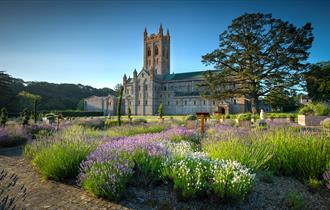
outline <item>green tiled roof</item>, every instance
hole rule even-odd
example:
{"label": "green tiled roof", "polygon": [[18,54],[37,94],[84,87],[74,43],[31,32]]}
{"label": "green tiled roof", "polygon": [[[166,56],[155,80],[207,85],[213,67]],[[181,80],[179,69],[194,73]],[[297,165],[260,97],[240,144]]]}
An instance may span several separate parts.
{"label": "green tiled roof", "polygon": [[195,72],[179,73],[174,74],[174,73],[166,75],[164,79],[164,80],[168,81],[177,80],[188,80],[203,79],[203,73],[206,71],[197,71]]}

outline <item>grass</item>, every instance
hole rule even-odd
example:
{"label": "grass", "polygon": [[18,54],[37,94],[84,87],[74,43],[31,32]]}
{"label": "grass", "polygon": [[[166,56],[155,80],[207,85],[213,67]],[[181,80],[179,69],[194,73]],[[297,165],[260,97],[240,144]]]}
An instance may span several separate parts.
{"label": "grass", "polygon": [[115,127],[111,128],[107,131],[107,135],[109,138],[125,136],[131,136],[140,134],[151,133],[157,133],[162,131],[166,128],[165,127],[164,125],[151,124],[147,126],[143,125],[132,126],[128,125],[127,126]]}
{"label": "grass", "polygon": [[257,170],[265,168],[270,160],[272,159],[273,155],[273,146],[261,140],[255,138],[246,137],[246,139],[242,139],[238,137],[232,136],[232,139],[228,140],[220,141],[222,140],[207,139],[202,142],[202,146],[203,150],[209,154],[211,158],[216,159],[235,160],[249,167],[254,170]]}
{"label": "grass", "polygon": [[263,141],[268,142],[274,145],[275,154],[269,163],[269,168],[279,174],[293,176],[305,179],[312,177],[320,178],[326,169],[327,162],[330,162],[330,135],[319,134],[306,132],[298,132],[292,129],[279,129],[274,132],[268,133],[267,135],[263,135]]}
{"label": "grass", "polygon": [[263,132],[253,132],[249,135],[242,137],[236,137],[234,136],[230,139],[225,140],[221,139],[214,139],[210,138],[203,141],[203,150],[208,153],[212,158],[217,159],[235,160],[255,170],[264,168],[268,168],[278,174],[292,176],[302,179],[307,179],[310,177],[321,179],[322,175],[326,170],[327,164],[330,160],[330,134],[320,134],[308,132],[303,132],[299,129],[295,128],[277,128],[279,129]]}

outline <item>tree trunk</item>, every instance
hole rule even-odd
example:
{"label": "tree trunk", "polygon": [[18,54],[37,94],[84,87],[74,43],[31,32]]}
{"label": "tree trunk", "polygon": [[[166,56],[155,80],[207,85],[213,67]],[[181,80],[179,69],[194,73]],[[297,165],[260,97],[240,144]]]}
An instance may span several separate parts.
{"label": "tree trunk", "polygon": [[117,111],[118,125],[121,126],[121,107],[122,103],[123,91],[123,86],[120,91],[120,94],[118,104]]}
{"label": "tree trunk", "polygon": [[251,110],[253,115],[256,115],[259,111],[259,105],[258,96],[254,96],[253,98],[252,96],[251,103]]}
{"label": "tree trunk", "polygon": [[35,100],[34,103],[34,123],[37,123],[37,100]]}

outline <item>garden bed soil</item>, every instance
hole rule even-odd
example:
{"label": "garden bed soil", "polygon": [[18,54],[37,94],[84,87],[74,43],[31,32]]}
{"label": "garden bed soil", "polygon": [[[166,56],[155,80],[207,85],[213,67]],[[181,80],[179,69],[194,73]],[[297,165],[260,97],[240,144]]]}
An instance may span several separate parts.
{"label": "garden bed soil", "polygon": [[217,202],[209,198],[204,198],[187,201],[179,201],[176,197],[174,191],[169,187],[165,185],[157,185],[146,189],[129,186],[122,200],[118,203],[113,202],[91,196],[85,192],[74,182],[68,182],[62,183],[43,180],[37,172],[32,167],[30,162],[22,157],[22,147],[11,148],[0,148],[0,170],[3,169],[18,176],[18,186],[24,185],[27,189],[27,196],[25,201],[17,202],[17,207],[29,209],[160,209],[166,210],[175,209],[287,209],[283,201],[286,193],[292,191],[299,193],[304,199],[304,203],[305,209],[329,209],[330,203],[330,190],[323,188],[315,193],[309,192],[306,186],[296,179],[288,177],[279,177],[275,176],[272,183],[268,183],[261,181],[258,175],[256,184],[252,191],[244,202],[232,204],[225,204]]}

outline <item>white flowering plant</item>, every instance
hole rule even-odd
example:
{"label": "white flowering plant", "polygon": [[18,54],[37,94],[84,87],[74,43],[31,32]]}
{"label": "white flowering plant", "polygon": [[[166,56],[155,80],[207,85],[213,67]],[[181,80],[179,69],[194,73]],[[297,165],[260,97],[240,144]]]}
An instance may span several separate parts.
{"label": "white flowering plant", "polygon": [[206,192],[208,188],[208,180],[210,168],[210,161],[204,154],[198,153],[190,153],[183,157],[170,158],[163,163],[162,176],[173,182],[174,186],[174,189],[182,199],[195,198],[200,195]]}
{"label": "white flowering plant", "polygon": [[248,192],[252,189],[254,182],[255,178],[255,174],[251,173],[250,169],[242,165],[238,162],[229,160],[213,160],[210,169],[212,176],[209,188],[216,194],[218,198],[222,199],[238,201],[243,200],[246,196]]}

